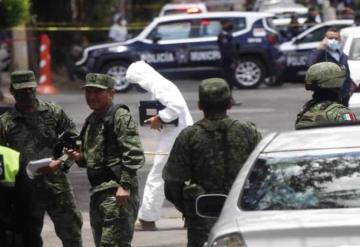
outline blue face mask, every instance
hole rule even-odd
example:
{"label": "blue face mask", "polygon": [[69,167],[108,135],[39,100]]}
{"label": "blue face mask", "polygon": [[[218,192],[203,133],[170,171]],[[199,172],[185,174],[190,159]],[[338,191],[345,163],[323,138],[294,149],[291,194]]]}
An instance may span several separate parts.
{"label": "blue face mask", "polygon": [[333,51],[340,50],[340,42],[337,40],[333,39],[329,39],[327,42],[327,47],[331,50]]}

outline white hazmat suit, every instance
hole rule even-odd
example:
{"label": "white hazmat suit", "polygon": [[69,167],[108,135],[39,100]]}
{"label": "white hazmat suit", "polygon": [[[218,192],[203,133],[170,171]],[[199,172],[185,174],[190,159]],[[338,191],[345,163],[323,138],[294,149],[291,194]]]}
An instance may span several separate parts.
{"label": "white hazmat suit", "polygon": [[[126,74],[126,79],[131,83],[136,83],[144,89],[152,94],[153,99],[158,101],[166,107],[164,109],[159,111],[158,115],[163,122],[170,122],[178,118],[178,126],[170,125],[161,130],[160,138],[156,152],[169,153],[177,136],[183,128],[193,124],[193,121],[189,110],[185,100],[176,85],[162,76],[149,65],[143,61],[138,61],[130,65]],[[153,165],[148,175],[144,190],[142,202],[139,212],[138,218],[145,221],[156,221],[160,219],[160,214],[161,208],[165,199],[164,190],[164,182],[162,178],[162,171],[169,155],[155,155]]]}

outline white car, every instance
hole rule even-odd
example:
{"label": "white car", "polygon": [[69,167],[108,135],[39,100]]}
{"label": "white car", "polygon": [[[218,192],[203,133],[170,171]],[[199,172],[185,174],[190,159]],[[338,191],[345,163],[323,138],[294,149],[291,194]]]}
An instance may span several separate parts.
{"label": "white car", "polygon": [[331,27],[335,27],[339,29],[351,26],[353,24],[353,20],[334,20],[321,23],[316,25],[310,28],[296,36],[292,40],[285,42],[280,45],[280,49],[283,53],[285,57],[286,61],[284,73],[284,81],[302,81],[308,67],[307,64],[309,54],[312,50],[317,48],[324,37],[327,30]]}
{"label": "white car", "polygon": [[[349,27],[341,30],[341,35],[345,42],[343,46],[343,51],[348,57],[348,61],[350,72],[350,76],[355,84],[359,87],[360,81],[360,27]],[[351,109],[360,108],[360,92],[355,92],[350,99],[349,106]]]}
{"label": "white car", "polygon": [[360,247],[360,125],[352,126],[324,127],[270,134],[261,141],[241,169],[223,206],[225,195],[202,195],[197,200],[197,214],[204,216],[215,216],[221,210],[220,216],[211,231],[206,247],[228,247],[233,246],[246,247],[356,247]]}

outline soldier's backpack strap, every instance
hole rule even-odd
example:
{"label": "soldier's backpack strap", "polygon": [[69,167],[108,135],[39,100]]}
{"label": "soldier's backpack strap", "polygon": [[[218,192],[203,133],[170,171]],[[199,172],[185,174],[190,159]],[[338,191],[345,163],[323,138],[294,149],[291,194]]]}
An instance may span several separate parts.
{"label": "soldier's backpack strap", "polygon": [[299,113],[298,113],[296,118],[295,125],[299,122],[307,111],[318,102],[313,101],[315,100],[311,100],[307,102],[306,102]]}

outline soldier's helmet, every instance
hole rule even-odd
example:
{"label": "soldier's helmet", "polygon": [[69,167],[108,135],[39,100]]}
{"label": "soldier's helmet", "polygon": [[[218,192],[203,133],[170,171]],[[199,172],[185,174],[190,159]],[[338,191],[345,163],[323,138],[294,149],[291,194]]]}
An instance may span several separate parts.
{"label": "soldier's helmet", "polygon": [[210,78],[203,80],[199,85],[199,99],[201,102],[208,103],[215,103],[230,99],[231,97],[231,93],[229,87],[227,83],[224,79],[220,78]]}
{"label": "soldier's helmet", "polygon": [[307,71],[305,77],[305,88],[308,90],[314,90],[317,86],[317,88],[321,88],[336,89],[341,88],[343,84],[346,77],[346,70],[341,68],[340,66],[334,63],[328,62],[322,62],[312,65]]}

